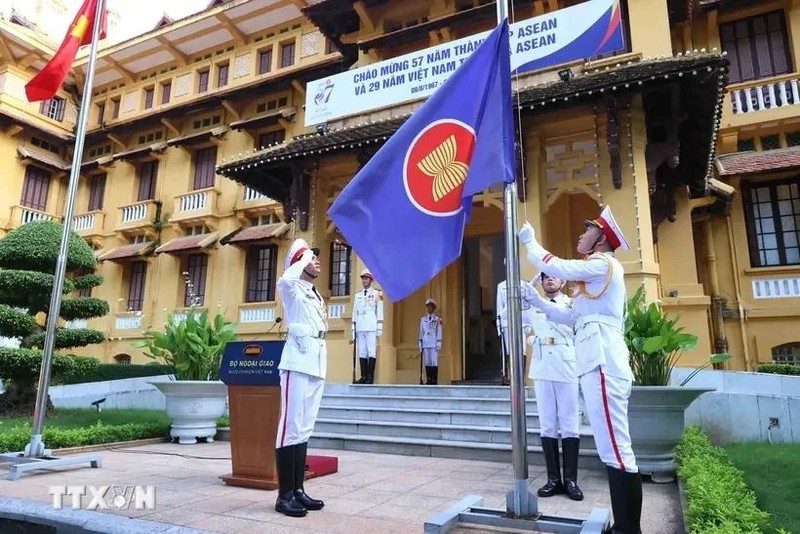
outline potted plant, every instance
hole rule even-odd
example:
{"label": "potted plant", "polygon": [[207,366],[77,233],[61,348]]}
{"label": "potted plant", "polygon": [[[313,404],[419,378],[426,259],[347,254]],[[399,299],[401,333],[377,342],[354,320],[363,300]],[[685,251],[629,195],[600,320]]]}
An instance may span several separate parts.
{"label": "potted plant", "polygon": [[217,431],[217,419],[224,414],[226,406],[227,388],[218,378],[220,363],[226,344],[236,339],[235,324],[228,322],[219,313],[210,321],[207,311],[196,311],[192,309],[188,313],[172,314],[168,317],[164,332],[148,331],[144,333],[145,340],[134,343],[136,348],[143,348],[148,357],[175,368],[175,381],[161,382],[151,382],[166,396],[166,411],[172,422],[170,434],[182,444],[195,444],[198,438],[204,438],[211,443]]}
{"label": "potted plant", "polygon": [[697,337],[684,331],[677,318],[669,318],[657,302],[646,304],[644,289],[642,285],[626,304],[625,325],[625,338],[630,354],[630,362],[634,378],[634,385],[629,401],[629,425],[632,445],[641,472],[654,475],[654,481],[674,480],[675,467],[673,450],[681,438],[685,426],[684,411],[696,398],[713,389],[684,387],[700,370],[712,364],[722,363],[731,357],[727,354],[712,354],[707,362],[692,373],[678,386],[669,386],[671,373],[682,353],[697,346]]}

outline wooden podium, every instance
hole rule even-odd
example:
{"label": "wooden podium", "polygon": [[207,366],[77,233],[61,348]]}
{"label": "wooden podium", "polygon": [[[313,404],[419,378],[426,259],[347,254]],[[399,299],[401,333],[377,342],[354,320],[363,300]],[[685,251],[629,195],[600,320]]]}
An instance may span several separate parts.
{"label": "wooden podium", "polygon": [[270,490],[279,488],[275,463],[275,444],[280,415],[280,387],[278,367],[284,341],[268,341],[264,342],[233,342],[228,344],[221,363],[220,379],[228,385],[228,390],[232,467],[232,474],[219,477],[228,485]]}

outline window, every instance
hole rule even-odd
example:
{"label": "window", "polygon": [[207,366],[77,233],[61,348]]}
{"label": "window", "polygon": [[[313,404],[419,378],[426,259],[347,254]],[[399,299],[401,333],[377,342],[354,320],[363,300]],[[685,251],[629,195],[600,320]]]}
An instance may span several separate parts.
{"label": "window", "polygon": [[784,11],[780,10],[720,25],[720,35],[722,47],[728,54],[730,62],[729,83],[735,83],[783,74],[791,71]]}
{"label": "window", "polygon": [[153,200],[155,197],[155,188],[157,180],[158,168],[158,160],[143,162],[139,169],[139,186],[138,190],[137,201]]}
{"label": "window", "polygon": [[184,301],[184,307],[203,306],[205,302],[205,288],[208,256],[204,254],[193,254],[186,257],[186,279]]}
{"label": "window", "polygon": [[116,119],[119,117],[120,109],[120,101],[118,98],[112,100],[112,119]]}
{"label": "window", "polygon": [[800,264],[800,246],[798,242],[800,231],[800,179],[795,179],[761,183],[746,184],[744,188],[744,196],[751,264],[756,267]]}
{"label": "window", "polygon": [[198,92],[201,93],[208,91],[209,72],[208,70],[198,72]]}
{"label": "window", "polygon": [[281,68],[292,66],[295,62],[295,42],[293,41],[281,45]]}
{"label": "window", "polygon": [[103,210],[104,197],[106,182],[106,174],[101,174],[90,177],[90,189],[89,196],[88,211]]}
{"label": "window", "polygon": [[258,247],[251,247],[247,249],[246,270],[246,302],[263,302],[275,300],[276,273],[277,259],[277,247],[273,245]]}
{"label": "window", "polygon": [[51,119],[61,122],[64,118],[65,105],[66,103],[63,98],[56,97],[42,102],[40,106],[40,113]]}
{"label": "window", "polygon": [[161,85],[161,104],[165,104],[169,103],[171,96],[171,82],[166,82]]}
{"label": "window", "polygon": [[263,50],[259,52],[259,58],[258,73],[261,74],[267,73],[271,71],[272,59],[272,48],[268,48],[270,49]]}
{"label": "window", "polygon": [[228,64],[222,64],[218,66],[217,77],[217,87],[225,87],[228,83],[228,74],[229,68]]}
{"label": "window", "polygon": [[105,102],[101,102],[97,104],[97,122],[96,120],[97,125],[102,125],[104,121],[105,111]]}
{"label": "window", "polygon": [[257,148],[267,147],[274,144],[283,142],[285,138],[285,130],[277,130],[270,132],[264,133],[259,136]]}
{"label": "window", "polygon": [[351,248],[343,243],[331,243],[330,264],[330,275],[329,288],[333,297],[340,296],[345,296],[350,294],[350,270]]}
{"label": "window", "polygon": [[141,261],[130,263],[128,299],[127,306],[127,311],[141,311],[143,308],[147,267],[147,262]]}
{"label": "window", "polygon": [[796,365],[800,366],[800,342],[794,342],[777,346],[772,348],[772,358],[775,363],[780,364]]}
{"label": "window", "polygon": [[21,205],[39,211],[46,211],[49,188],[51,180],[51,173],[35,166],[28,165],[26,169],[21,201]]}
{"label": "window", "polygon": [[737,151],[741,152],[750,151],[755,151],[755,142],[753,138],[747,139],[740,139],[737,144]]}
{"label": "window", "polygon": [[154,95],[154,87],[149,87],[144,90],[144,109],[150,109],[153,107]]}
{"label": "window", "polygon": [[217,147],[213,146],[197,150],[195,154],[195,172],[193,188],[195,190],[213,187],[215,180],[215,171],[217,151]]}
{"label": "window", "polygon": [[775,134],[771,135],[763,136],[760,138],[762,150],[772,150],[781,148],[780,139],[779,134]]}
{"label": "window", "polygon": [[117,364],[124,365],[130,365],[131,363],[131,356],[126,354],[119,354],[114,357],[114,358]]}

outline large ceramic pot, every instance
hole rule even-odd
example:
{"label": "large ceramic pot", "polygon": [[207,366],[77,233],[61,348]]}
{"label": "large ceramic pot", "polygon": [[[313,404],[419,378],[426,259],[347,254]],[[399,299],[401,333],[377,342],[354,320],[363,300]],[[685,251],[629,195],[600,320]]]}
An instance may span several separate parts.
{"label": "large ceramic pot", "polygon": [[640,472],[660,478],[673,479],[676,469],[674,458],[674,449],[681,439],[684,429],[685,421],[684,414],[687,407],[699,396],[715,389],[665,386],[634,386],[629,401],[628,413],[630,435],[634,453],[636,457]]}
{"label": "large ceramic pot", "polygon": [[166,411],[172,422],[170,434],[173,438],[177,438],[180,444],[196,444],[198,438],[204,438],[211,443],[217,431],[217,419],[224,414],[226,406],[227,386],[219,381],[170,381],[166,382],[150,382],[166,396]]}

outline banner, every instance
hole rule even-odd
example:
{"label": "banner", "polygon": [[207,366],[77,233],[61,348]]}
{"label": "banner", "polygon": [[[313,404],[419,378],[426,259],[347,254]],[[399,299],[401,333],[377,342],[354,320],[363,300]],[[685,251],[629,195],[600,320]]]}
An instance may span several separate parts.
{"label": "banner", "polygon": [[[305,127],[351,115],[424,98],[432,94],[478,47],[491,31],[481,33],[387,60],[351,70],[307,84],[305,110]],[[510,26],[511,70],[518,73],[547,68],[560,64],[623,50],[624,44],[620,0],[590,0],[581,4],[515,23]]]}

